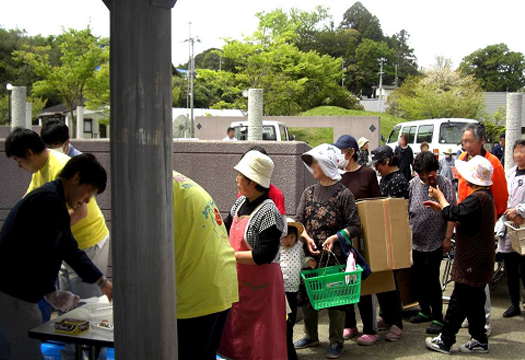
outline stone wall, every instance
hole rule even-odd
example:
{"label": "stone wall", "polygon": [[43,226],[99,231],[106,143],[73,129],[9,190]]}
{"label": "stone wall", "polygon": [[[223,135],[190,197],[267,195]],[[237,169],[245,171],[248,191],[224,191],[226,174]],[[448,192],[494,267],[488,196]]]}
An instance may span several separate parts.
{"label": "stone wall", "polygon": [[[313,183],[310,175],[300,160],[300,155],[311,148],[307,144],[300,142],[247,142],[229,143],[218,141],[174,141],[173,147],[174,159],[174,169],[190,177],[206,189],[215,200],[224,215],[228,212],[236,198],[237,194],[235,183],[236,172],[232,169],[243,153],[256,144],[264,146],[276,164],[272,182],[282,190],[285,196],[287,213],[293,216],[304,188]],[[4,140],[0,140],[0,226],[4,222],[11,208],[24,195],[30,180],[30,175],[23,170],[18,168],[16,163],[5,156],[5,149]],[[73,140],[74,147],[84,152],[91,152],[102,162],[109,174],[110,170],[109,140],[105,139],[98,140]],[[111,224],[111,184],[105,192],[96,198],[104,214],[109,225]],[[142,209],[132,209],[137,212]]]}

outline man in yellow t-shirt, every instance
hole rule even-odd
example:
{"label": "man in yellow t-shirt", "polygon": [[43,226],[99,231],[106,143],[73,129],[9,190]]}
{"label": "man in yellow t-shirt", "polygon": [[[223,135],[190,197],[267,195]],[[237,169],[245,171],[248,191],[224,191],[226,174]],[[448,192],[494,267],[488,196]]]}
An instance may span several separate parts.
{"label": "man in yellow t-shirt", "polygon": [[[6,155],[13,158],[21,168],[31,173],[32,177],[26,195],[37,188],[58,178],[61,171],[70,158],[66,155],[46,148],[39,135],[31,129],[15,128],[7,138],[5,142]],[[85,252],[92,261],[104,274],[107,270],[109,247],[109,232],[103,215],[94,198],[90,202],[73,211],[70,208],[71,222],[71,230],[79,248]],[[70,266],[63,264],[60,274],[60,290],[66,290],[85,298],[102,295],[99,288],[90,284],[84,283]]]}
{"label": "man in yellow t-shirt", "polygon": [[180,173],[173,172],[174,231],[178,330],[179,359],[213,359],[220,344],[223,329],[232,304],[238,301],[238,289],[235,254],[230,245],[228,235],[219,211],[213,199],[201,186]]}

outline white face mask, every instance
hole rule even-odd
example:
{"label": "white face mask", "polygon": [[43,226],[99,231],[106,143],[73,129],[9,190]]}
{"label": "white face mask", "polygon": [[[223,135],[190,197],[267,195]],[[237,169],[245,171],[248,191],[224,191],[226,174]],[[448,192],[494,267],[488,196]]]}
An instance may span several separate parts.
{"label": "white face mask", "polygon": [[343,170],[345,170],[349,163],[349,160],[343,158],[339,163],[339,168]]}
{"label": "white face mask", "polygon": [[54,148],[51,149],[60,153],[64,153],[63,154],[65,153],[63,147],[62,145],[62,147]]}

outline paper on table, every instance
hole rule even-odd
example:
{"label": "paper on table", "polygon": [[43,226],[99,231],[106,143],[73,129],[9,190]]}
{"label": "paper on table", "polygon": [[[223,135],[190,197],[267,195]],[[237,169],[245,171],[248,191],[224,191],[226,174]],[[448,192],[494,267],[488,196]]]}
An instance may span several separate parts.
{"label": "paper on table", "polygon": [[95,303],[99,302],[99,298],[97,297],[90,297],[92,298],[80,299],[79,302],[88,304],[91,303]]}

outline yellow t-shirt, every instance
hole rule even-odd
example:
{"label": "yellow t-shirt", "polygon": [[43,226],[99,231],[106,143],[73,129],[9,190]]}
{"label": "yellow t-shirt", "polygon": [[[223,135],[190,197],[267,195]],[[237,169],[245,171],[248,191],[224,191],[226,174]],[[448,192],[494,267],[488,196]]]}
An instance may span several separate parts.
{"label": "yellow t-shirt", "polygon": [[[87,205],[87,216],[71,227],[72,233],[77,242],[80,249],[86,249],[95,245],[107,237],[109,233],[103,214],[98,206],[95,197]],[[26,194],[41,186],[58,178],[62,169],[70,159],[69,156],[53,150],[49,150],[49,159],[47,164],[37,172],[32,175],[30,184]]]}
{"label": "yellow t-shirt", "polygon": [[235,254],[229,242],[228,235],[219,211],[213,199],[204,189],[192,180],[177,172],[173,172],[174,228],[176,279],[177,318],[184,319],[202,316],[227,310],[238,300],[238,287]]}

